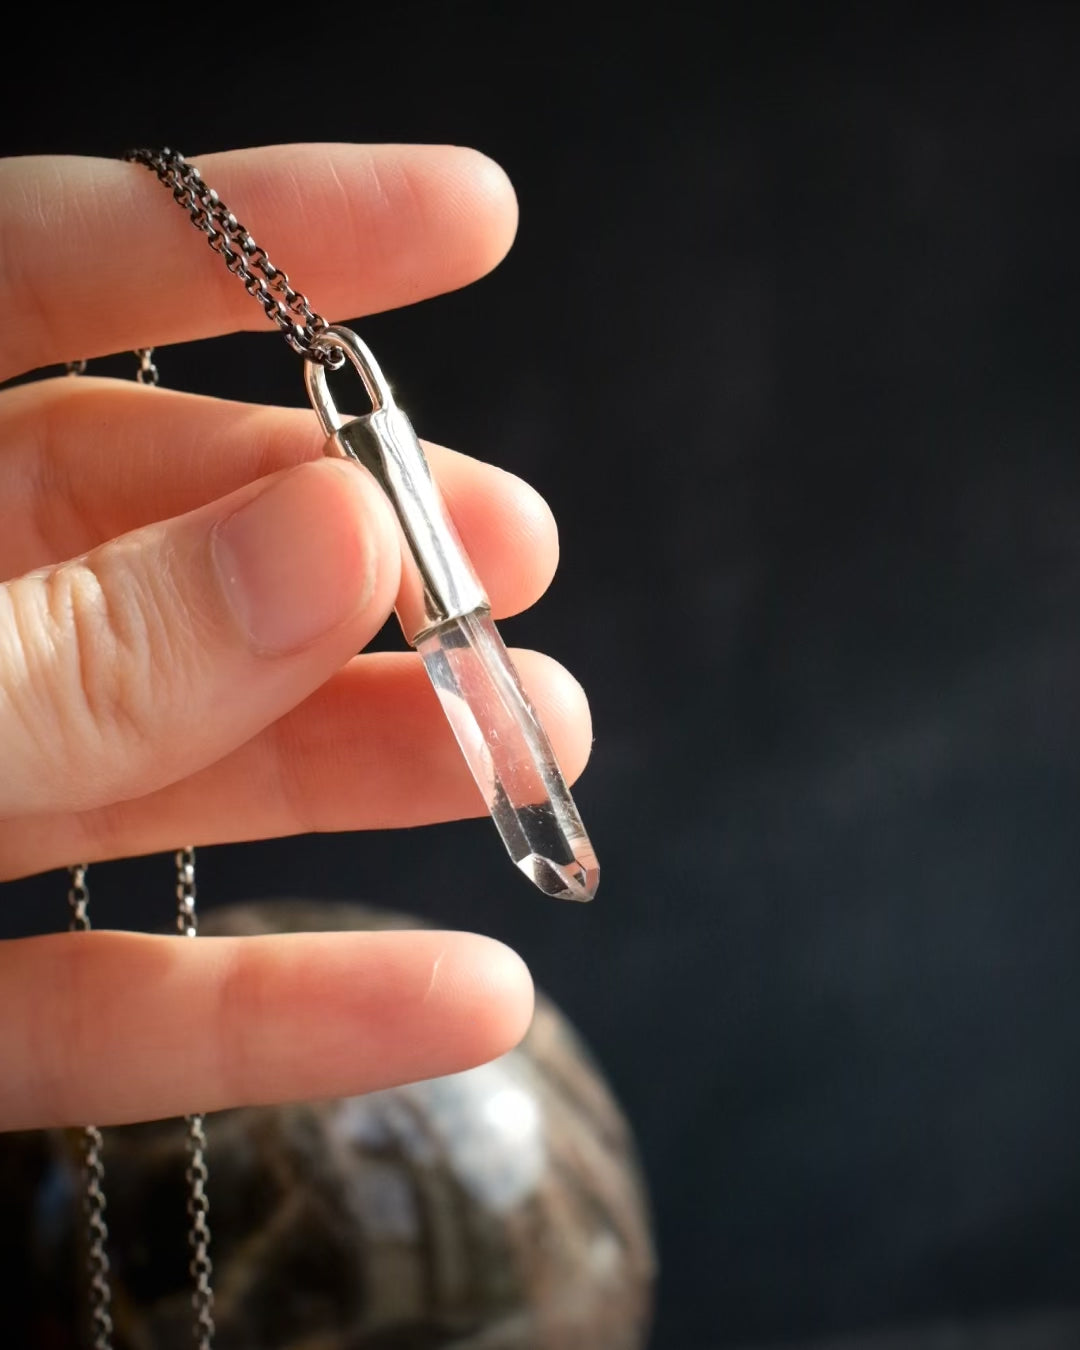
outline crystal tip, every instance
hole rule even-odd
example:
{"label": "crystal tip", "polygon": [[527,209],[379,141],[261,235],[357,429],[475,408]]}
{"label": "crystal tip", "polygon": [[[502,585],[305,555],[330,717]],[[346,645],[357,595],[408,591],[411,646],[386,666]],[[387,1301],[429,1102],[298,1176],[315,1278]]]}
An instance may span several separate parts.
{"label": "crystal tip", "polygon": [[594,897],[599,883],[599,867],[594,856],[590,855],[565,864],[555,862],[539,854],[533,853],[517,860],[517,865],[541,891],[554,898],[586,902]]}

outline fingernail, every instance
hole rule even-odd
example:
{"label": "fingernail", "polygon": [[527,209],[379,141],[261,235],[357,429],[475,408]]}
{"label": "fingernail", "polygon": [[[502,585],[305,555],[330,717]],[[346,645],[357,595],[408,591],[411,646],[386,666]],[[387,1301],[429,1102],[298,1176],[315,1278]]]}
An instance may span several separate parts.
{"label": "fingernail", "polygon": [[370,600],[374,587],[377,561],[372,548],[365,547],[365,505],[360,475],[348,464],[327,460],[303,465],[275,479],[237,511],[216,524],[211,535],[211,549],[223,594],[250,645],[260,653],[283,654],[302,648],[344,623]]}

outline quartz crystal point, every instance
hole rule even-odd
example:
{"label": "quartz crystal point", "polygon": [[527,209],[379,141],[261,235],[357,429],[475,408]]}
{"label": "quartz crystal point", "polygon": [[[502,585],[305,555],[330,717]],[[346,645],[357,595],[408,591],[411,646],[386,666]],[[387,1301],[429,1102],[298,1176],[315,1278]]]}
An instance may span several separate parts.
{"label": "quartz crystal point", "polygon": [[513,861],[541,890],[554,897],[587,902],[595,894],[599,877],[598,862],[546,735],[523,688],[494,623],[486,612],[478,611],[445,621],[416,644],[460,747]]}

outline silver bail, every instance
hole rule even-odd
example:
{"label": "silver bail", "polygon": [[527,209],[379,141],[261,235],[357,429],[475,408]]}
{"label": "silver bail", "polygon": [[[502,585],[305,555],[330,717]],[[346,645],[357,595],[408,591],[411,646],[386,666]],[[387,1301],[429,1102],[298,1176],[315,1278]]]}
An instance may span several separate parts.
{"label": "silver bail", "polygon": [[328,438],[327,451],[358,462],[374,476],[395,509],[405,544],[402,554],[402,582],[396,610],[407,641],[415,647],[428,632],[449,620],[491,607],[449,518],[412,425],[396,402],[373,354],[359,336],[348,327],[333,325],[320,335],[319,343],[342,351],[361,378],[373,409],[362,417],[344,418],[330,391],[325,366],[313,361],[304,361],[305,381],[310,401]]}

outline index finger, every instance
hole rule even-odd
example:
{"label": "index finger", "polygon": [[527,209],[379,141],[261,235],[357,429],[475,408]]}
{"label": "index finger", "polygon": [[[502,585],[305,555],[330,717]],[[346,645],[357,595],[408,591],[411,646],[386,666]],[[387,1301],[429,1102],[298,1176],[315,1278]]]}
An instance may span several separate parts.
{"label": "index finger", "polygon": [[[201,239],[169,193],[146,167],[117,160],[38,156],[0,161],[0,379],[39,367],[138,347],[161,345],[270,325],[262,311]],[[511,244],[517,220],[514,194],[503,171],[485,156],[463,147],[312,144],[229,151],[192,160],[316,311],[333,321],[396,307],[463,286],[496,266]]]}

